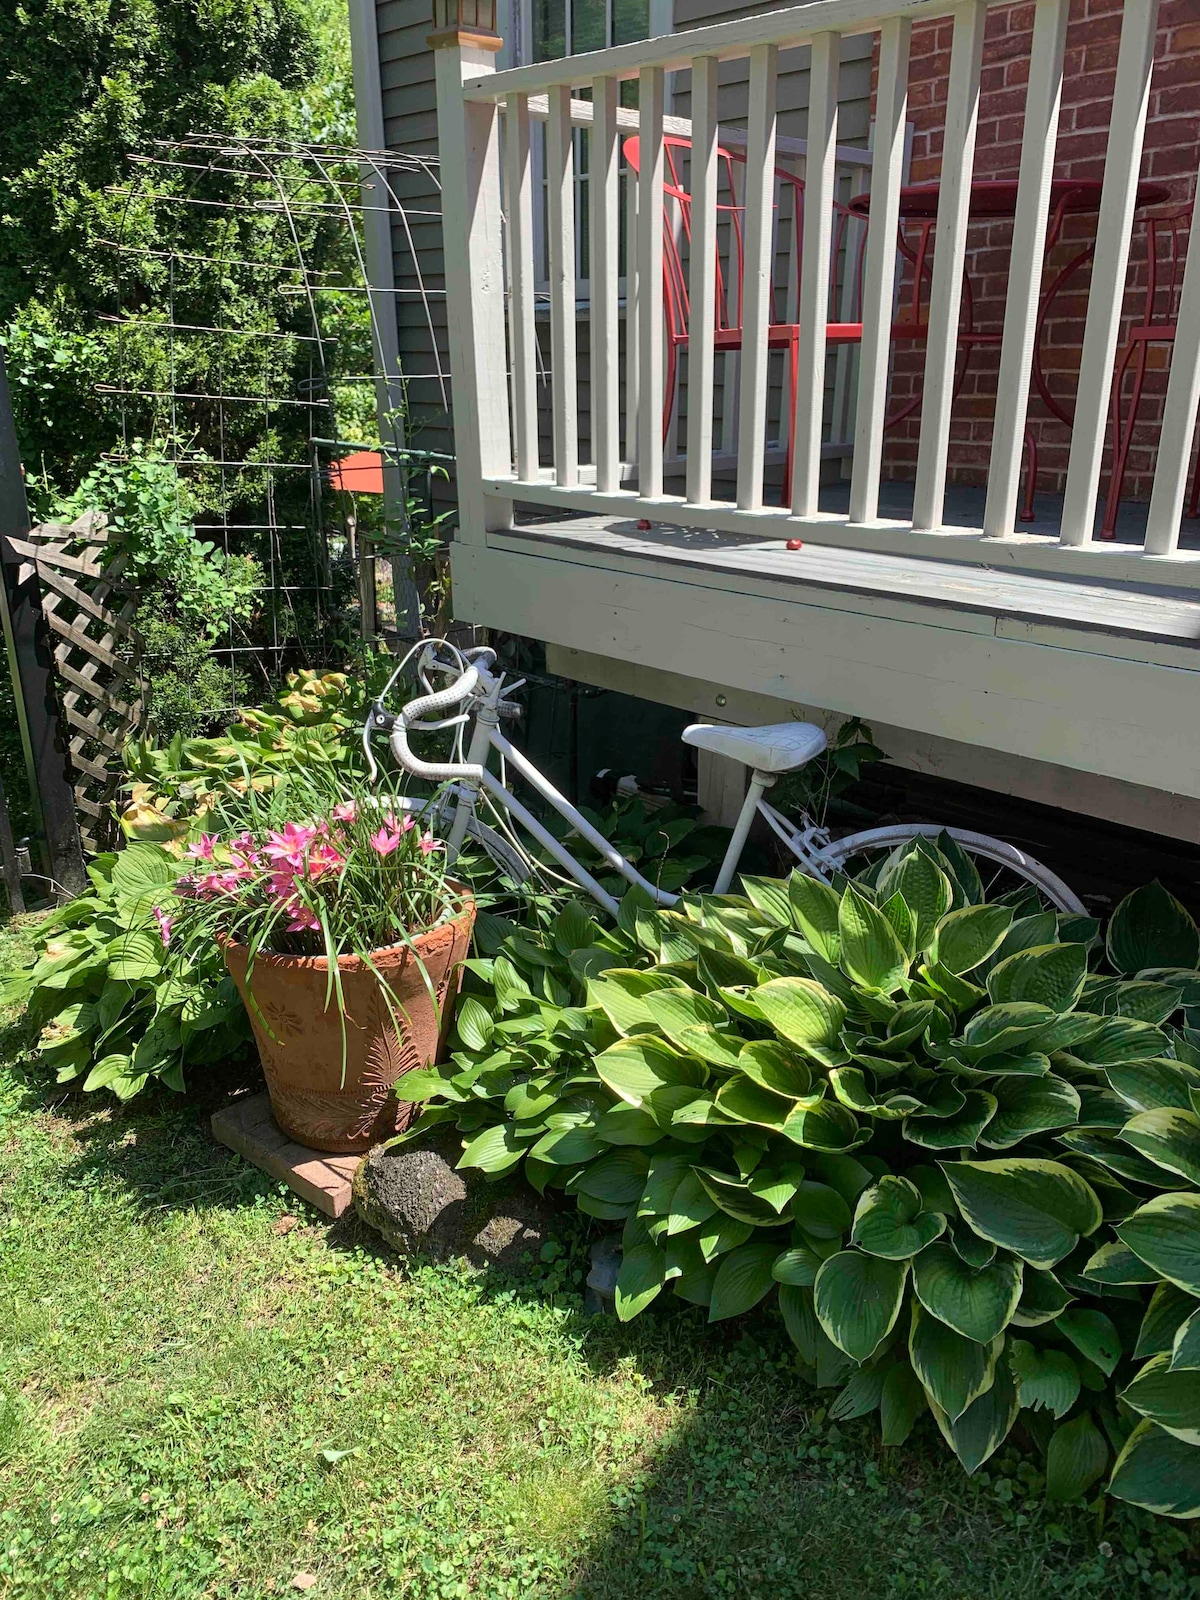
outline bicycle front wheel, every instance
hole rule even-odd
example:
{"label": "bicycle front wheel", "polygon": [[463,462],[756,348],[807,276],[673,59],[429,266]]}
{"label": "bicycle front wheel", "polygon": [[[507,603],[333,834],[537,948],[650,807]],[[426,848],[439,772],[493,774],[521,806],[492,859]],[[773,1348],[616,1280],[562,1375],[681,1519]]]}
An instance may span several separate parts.
{"label": "bicycle front wheel", "polygon": [[824,864],[851,877],[867,871],[883,857],[919,836],[936,841],[941,834],[948,834],[972,861],[980,875],[986,898],[993,898],[1025,885],[1031,886],[1046,909],[1085,915],[1087,910],[1076,894],[1053,872],[1023,851],[994,837],[936,824],[897,824],[853,834],[833,842],[820,853]]}

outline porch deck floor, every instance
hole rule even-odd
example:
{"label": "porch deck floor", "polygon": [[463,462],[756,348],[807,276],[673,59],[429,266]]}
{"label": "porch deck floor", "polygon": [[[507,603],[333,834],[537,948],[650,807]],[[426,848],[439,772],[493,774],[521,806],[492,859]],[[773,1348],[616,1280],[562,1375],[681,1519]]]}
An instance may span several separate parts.
{"label": "porch deck floor", "polygon": [[[1200,593],[1194,599],[1164,586],[1070,576],[1043,576],[990,566],[847,549],[806,541],[801,551],[789,551],[781,538],[722,532],[655,521],[649,529],[639,529],[636,520],[552,514],[546,520],[526,514],[510,532],[489,535],[490,544],[599,564],[610,558],[639,565],[651,561],[695,576],[725,574],[729,579],[774,582],[845,596],[869,596],[1026,623],[1044,624],[1093,634],[1200,649]],[[954,486],[948,492],[946,526],[979,529],[984,491]],[[880,516],[902,519],[912,502],[912,484],[886,482],[881,493]],[[1036,524],[1022,524],[1021,532],[1057,534],[1059,499],[1047,496]],[[845,512],[849,485],[834,484],[822,493],[821,511]],[[1131,518],[1118,532],[1124,545],[1138,541]],[[1192,541],[1200,542],[1200,524],[1190,524]]]}

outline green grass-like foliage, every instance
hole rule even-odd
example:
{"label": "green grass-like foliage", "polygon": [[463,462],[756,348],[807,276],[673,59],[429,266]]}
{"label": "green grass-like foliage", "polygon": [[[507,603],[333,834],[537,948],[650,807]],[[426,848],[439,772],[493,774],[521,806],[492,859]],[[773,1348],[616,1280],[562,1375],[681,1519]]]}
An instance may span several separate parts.
{"label": "green grass-like foliage", "polygon": [[520,1167],[537,1189],[562,1188],[587,1215],[624,1225],[617,1315],[631,1320],[666,1292],[705,1307],[714,1323],[776,1300],[805,1373],[836,1389],[835,1420],[878,1412],[885,1444],[901,1444],[926,1408],[969,1474],[990,1458],[1019,1420],[1044,1452],[1049,1497],[1076,1501],[1106,1478],[1113,1495],[1173,1517],[1200,1516],[1200,932],[1184,909],[1157,884],[1133,894],[1117,909],[1103,943],[1095,920],[1043,910],[1032,897],[984,905],[970,864],[944,839],[902,846],[866,884],[743,878],[744,896],[686,896],[669,912],[631,891],[612,931],[572,902],[532,931],[485,915],[449,1062],[406,1079],[406,1093],[430,1103],[406,1139],[451,1118],[466,1135],[461,1165],[499,1176]]}

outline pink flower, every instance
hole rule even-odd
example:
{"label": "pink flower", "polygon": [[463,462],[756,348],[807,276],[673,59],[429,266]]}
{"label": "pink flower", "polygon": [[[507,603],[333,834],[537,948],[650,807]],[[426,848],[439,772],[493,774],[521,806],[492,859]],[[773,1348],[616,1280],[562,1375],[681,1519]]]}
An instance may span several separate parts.
{"label": "pink flower", "polygon": [[196,880],[196,891],[199,896],[232,895],[236,893],[245,879],[251,875],[249,869],[232,868],[212,872]]}
{"label": "pink flower", "polygon": [[435,840],[430,832],[427,831],[421,838],[419,842],[419,846],[423,855],[427,857],[435,850],[442,848],[441,841]]}
{"label": "pink flower", "polygon": [[244,832],[230,841],[230,849],[235,864],[246,866],[258,866],[261,860],[254,837],[248,832]]}
{"label": "pink flower", "polygon": [[164,948],[168,947],[170,943],[173,919],[156,906],[153,910],[153,914],[157,923]]}
{"label": "pink flower", "polygon": [[271,831],[263,848],[263,854],[272,862],[286,861],[297,868],[302,866],[305,852],[315,839],[317,831],[313,826],[296,824],[289,822],[282,831]]}
{"label": "pink flower", "polygon": [[339,822],[351,824],[357,820],[357,805],[355,801],[351,800],[346,802],[340,803],[333,808],[332,815],[334,819]]}
{"label": "pink flower", "polygon": [[202,834],[200,840],[191,844],[188,848],[187,855],[199,860],[212,861],[214,854],[214,848],[218,841],[218,836],[214,834]]}
{"label": "pink flower", "polygon": [[293,909],[291,919],[287,926],[287,932],[316,931],[320,929],[320,921],[316,914],[304,906],[298,906]]}
{"label": "pink flower", "polygon": [[399,845],[401,836],[398,831],[391,831],[386,827],[381,827],[377,832],[370,836],[369,842],[374,850],[381,856],[385,856],[393,852]]}
{"label": "pink flower", "polygon": [[406,813],[400,823],[400,833],[406,833],[415,827],[415,820],[411,815]]}
{"label": "pink flower", "polygon": [[307,872],[309,877],[315,880],[327,872],[339,870],[345,864],[345,856],[331,844],[320,842],[311,848],[307,857]]}
{"label": "pink flower", "polygon": [[193,874],[184,874],[177,879],[174,888],[174,893],[181,898],[195,898],[197,891],[197,880]]}

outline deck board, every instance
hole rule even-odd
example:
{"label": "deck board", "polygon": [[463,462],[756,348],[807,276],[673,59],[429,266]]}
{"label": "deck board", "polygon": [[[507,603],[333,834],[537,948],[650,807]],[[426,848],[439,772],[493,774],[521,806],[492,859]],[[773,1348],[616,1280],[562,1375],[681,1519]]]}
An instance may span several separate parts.
{"label": "deck board", "polygon": [[488,540],[493,546],[564,555],[572,553],[640,565],[650,561],[681,571],[779,583],[802,590],[888,599],[973,614],[978,618],[1052,624],[1059,628],[1200,649],[1200,602],[1156,587],[1039,577],[998,568],[902,557],[808,543],[799,551],[788,551],[779,539],[765,540],[661,523],[641,531],[635,521],[582,517],[523,523]]}

